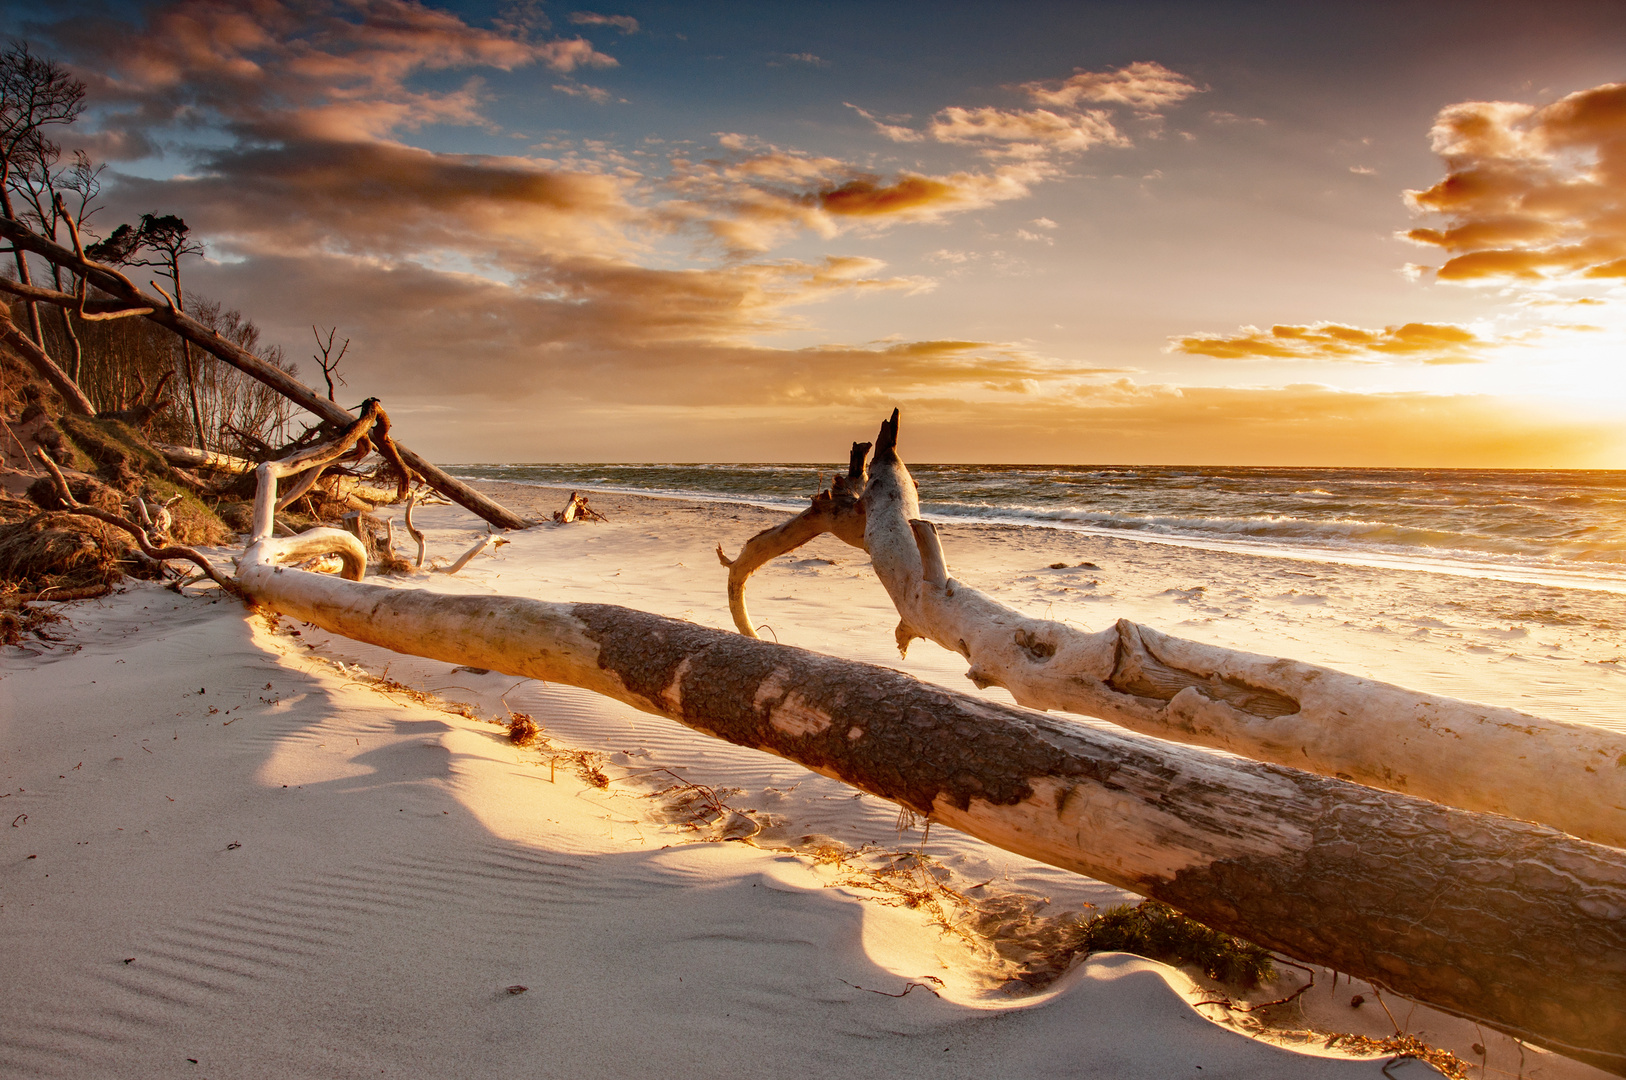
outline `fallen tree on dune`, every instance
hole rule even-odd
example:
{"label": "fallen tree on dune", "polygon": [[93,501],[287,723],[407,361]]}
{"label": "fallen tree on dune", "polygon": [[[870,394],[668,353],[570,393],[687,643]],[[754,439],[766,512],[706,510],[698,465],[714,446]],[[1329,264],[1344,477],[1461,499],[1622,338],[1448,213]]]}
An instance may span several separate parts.
{"label": "fallen tree on dune", "polygon": [[802,514],[749,540],[729,566],[728,595],[739,632],[755,638],[743,591],[754,569],[826,531],[867,552],[901,619],[895,634],[900,651],[924,637],[967,658],[973,684],[1005,687],[1023,705],[1104,719],[1141,733],[1191,743],[1468,809],[1541,822],[1595,842],[1626,848],[1626,737],[1604,729],[1559,723],[1512,710],[1428,695],[1315,665],[1185,641],[1126,620],[1092,634],[1062,622],[1028,617],[950,577],[936,528],[921,518],[917,486],[897,452],[898,413],[883,425],[866,474],[865,444],[855,444],[850,469]]}
{"label": "fallen tree on dune", "polygon": [[[343,406],[318,394],[288,373],[215,333],[180,308],[160,289],[162,300],[145,294],[118,269],[88,259],[80,248],[77,232],[71,229],[76,247],[68,249],[34,232],[20,222],[0,216],[0,234],[19,251],[31,252],[79,278],[79,292],[70,294],[0,277],[0,291],[31,303],[49,303],[89,318],[141,317],[163,326],[225,363],[269,387],[322,420],[346,427],[355,419]],[[532,524],[484,494],[459,480],[408,448],[397,444],[404,482],[416,473],[427,485],[500,529],[521,529]],[[10,341],[69,402],[70,408],[94,416],[94,409],[77,386],[36,346],[7,321],[0,328],[0,339]],[[87,299],[86,286],[99,290],[104,298]]]}
{"label": "fallen tree on dune", "polygon": [[[362,582],[366,552],[350,533],[322,528],[284,539],[272,535],[277,476],[344,449],[331,447],[302,461],[262,464],[252,532],[236,580],[250,601],[339,634],[409,654],[581,687],[740,745],[776,754],[1012,851],[1165,901],[1204,923],[1305,961],[1328,966],[1626,1075],[1626,853],[1539,825],[1461,809],[1298,770],[1060,720],[936,687],[900,673],[620,607],[546,602],[510,596],[452,596]],[[905,473],[886,464],[885,433],[873,516]],[[339,578],[295,569],[289,564],[332,553],[343,560]],[[877,531],[869,542],[880,551],[894,541]]]}

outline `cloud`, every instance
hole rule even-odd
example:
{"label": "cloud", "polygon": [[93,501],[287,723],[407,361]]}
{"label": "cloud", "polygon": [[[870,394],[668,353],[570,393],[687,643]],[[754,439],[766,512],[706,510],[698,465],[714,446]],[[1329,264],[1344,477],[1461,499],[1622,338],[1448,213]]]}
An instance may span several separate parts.
{"label": "cloud", "polygon": [[269,147],[249,145],[212,154],[189,176],[164,181],[121,176],[112,209],[126,217],[155,206],[178,207],[193,228],[241,254],[331,251],[394,258],[437,249],[481,253],[490,259],[535,254],[616,257],[632,250],[622,231],[642,218],[642,211],[626,201],[628,182],[608,174],[553,169],[527,158],[441,154],[392,143],[310,140]]}
{"label": "cloud", "polygon": [[552,89],[573,97],[584,97],[598,104],[605,104],[613,100],[613,96],[608,90],[581,83],[572,84],[553,84]]}
{"label": "cloud", "polygon": [[[367,258],[310,254],[260,258],[199,268],[194,286],[234,304],[252,301],[256,312],[289,312],[286,326],[264,318],[268,331],[294,336],[311,322],[339,325],[352,340],[358,384],[388,385],[391,395],[456,395],[491,404],[550,394],[604,405],[664,403],[714,407],[821,402],[878,404],[890,395],[909,393],[987,393],[986,384],[1085,378],[1102,371],[1056,361],[1009,343],[950,340],[906,341],[777,348],[756,343],[761,334],[807,327],[793,309],[848,293],[897,289],[902,283],[881,274],[882,264],[866,259],[784,260],[708,270],[661,270],[605,260],[558,260],[536,266],[530,279],[512,284],[405,263],[386,265]],[[457,379],[447,380],[447,365],[456,366]]]}
{"label": "cloud", "polygon": [[854,110],[861,116],[870,121],[877,131],[885,137],[896,142],[916,142],[925,141],[926,134],[898,124],[884,122],[865,110],[849,102],[844,102],[845,106]]}
{"label": "cloud", "polygon": [[639,24],[636,18],[629,16],[612,16],[589,12],[578,11],[570,14],[568,18],[573,25],[592,25],[614,27],[624,35],[638,33]]}
{"label": "cloud", "polygon": [[1439,280],[1467,283],[1550,279],[1626,279],[1626,83],[1612,83],[1573,93],[1543,108],[1514,102],[1463,102],[1440,111],[1431,133],[1434,150],[1444,158],[1448,175],[1429,189],[1405,193],[1409,204],[1417,213],[1444,216],[1444,227],[1415,227],[1403,235],[1417,244],[1440,248],[1449,258],[1435,273]]}
{"label": "cloud", "polygon": [[943,143],[981,147],[985,155],[1034,159],[1052,154],[1077,154],[1097,146],[1127,147],[1132,143],[1115,122],[1112,108],[1128,107],[1137,119],[1157,121],[1161,111],[1200,91],[1189,79],[1153,62],[1140,62],[1109,72],[1078,72],[1066,80],[1037,81],[1021,84],[1020,89],[1042,108],[1016,109],[993,106],[947,106],[934,114],[923,132],[896,123],[884,122],[858,106],[845,103],[874,125],[879,134],[895,142],[918,142],[928,137]]}
{"label": "cloud", "polygon": [[96,105],[112,110],[102,118],[102,131],[133,139],[172,125],[221,124],[241,136],[270,140],[288,136],[375,139],[430,123],[479,124],[480,85],[472,82],[448,91],[415,86],[420,75],[474,68],[504,70],[539,64],[560,73],[617,63],[581,38],[534,39],[522,23],[506,22],[494,30],[471,26],[454,14],[408,0],[263,0],[250,5],[224,0],[175,0],[144,11],[140,23],[102,16],[62,21],[44,29],[69,52]]}
{"label": "cloud", "polygon": [[1051,150],[1075,153],[1103,144],[1120,147],[1129,145],[1129,140],[1117,130],[1107,112],[1103,110],[1066,114],[1045,110],[1007,110],[990,107],[972,109],[949,107],[938,112],[931,121],[929,132],[932,138],[944,143],[993,145],[999,153],[1028,156]]}
{"label": "cloud", "polygon": [[1111,72],[1079,72],[1063,81],[1036,81],[1023,84],[1022,88],[1039,104],[1073,108],[1082,102],[1124,105],[1143,113],[1157,112],[1177,104],[1200,90],[1187,78],[1155,62],[1137,62]]}
{"label": "cloud", "polygon": [[880,228],[898,224],[925,222],[1027,196],[1033,186],[1055,174],[1046,163],[1014,163],[983,171],[932,175],[905,172],[890,178],[863,171],[839,159],[770,148],[755,153],[746,149],[753,141],[727,134],[719,139],[725,148],[743,151],[738,157],[695,161],[679,158],[664,185],[678,197],[662,203],[656,213],[664,219],[705,230],[736,257],[767,251],[801,230],[830,239],[849,227]]}
{"label": "cloud", "polygon": [[1433,365],[1477,363],[1482,361],[1481,352],[1501,346],[1505,342],[1480,337],[1468,329],[1450,324],[1410,323],[1373,330],[1326,322],[1309,325],[1274,325],[1268,332],[1247,325],[1234,335],[1200,334],[1171,337],[1168,352],[1230,360],[1300,360],[1378,363],[1401,361]]}

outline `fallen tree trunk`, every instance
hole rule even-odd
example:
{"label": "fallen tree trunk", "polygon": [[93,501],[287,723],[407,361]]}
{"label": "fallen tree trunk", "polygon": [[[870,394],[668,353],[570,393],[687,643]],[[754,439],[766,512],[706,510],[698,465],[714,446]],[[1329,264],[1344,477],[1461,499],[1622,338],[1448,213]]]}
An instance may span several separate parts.
{"label": "fallen tree trunk", "polygon": [[[146,296],[124,276],[111,268],[81,258],[77,254],[34,233],[18,222],[0,218],[0,234],[16,245],[83,276],[92,285],[123,303],[127,309],[159,324],[276,391],[317,416],[342,425],[355,419],[341,406],[316,393],[289,374],[218,335],[167,302]],[[531,524],[487,496],[450,475],[406,447],[396,444],[401,459],[432,488],[501,529],[523,529]],[[0,280],[0,291],[74,308],[81,300],[68,294]],[[108,305],[99,302],[96,310],[106,310]]]}
{"label": "fallen tree trunk", "polygon": [[229,454],[157,442],[150,443],[170,464],[188,468],[204,468],[216,471],[238,474],[253,472],[257,466],[255,462]]}
{"label": "fallen tree trunk", "polygon": [[582,687],[737,744],[774,753],[1010,850],[1168,902],[1200,921],[1297,958],[1353,974],[1615,1072],[1626,1073],[1626,852],[1580,841],[1549,828],[1465,811],[1281,767],[1065,722],[941,689],[887,669],[841,660],[624,608],[499,596],[452,596],[340,580],[285,568],[287,542],[261,535],[242,559],[239,582],[253,601],[335,633],[413,655]]}
{"label": "fallen tree trunk", "polygon": [[[935,528],[920,517],[917,487],[896,450],[897,412],[881,429],[863,498],[864,547],[901,617],[896,633],[900,652],[915,638],[926,638],[967,658],[973,683],[1005,687],[1021,705],[1101,718],[1142,733],[1192,743],[1468,809],[1542,822],[1595,842],[1626,848],[1626,737],[1604,729],[1564,724],[1518,712],[1425,694],[1315,665],[1189,642],[1125,620],[1093,634],[1057,621],[1030,618],[949,577]],[[730,599],[741,633],[749,633],[742,594],[735,605],[735,578],[731,568]],[[775,530],[748,541],[747,550]]]}
{"label": "fallen tree trunk", "polygon": [[0,304],[0,340],[10,346],[52,386],[62,398],[69,411],[81,415],[94,417],[97,411],[77,383],[52,360],[34,341],[15,326],[5,305]]}

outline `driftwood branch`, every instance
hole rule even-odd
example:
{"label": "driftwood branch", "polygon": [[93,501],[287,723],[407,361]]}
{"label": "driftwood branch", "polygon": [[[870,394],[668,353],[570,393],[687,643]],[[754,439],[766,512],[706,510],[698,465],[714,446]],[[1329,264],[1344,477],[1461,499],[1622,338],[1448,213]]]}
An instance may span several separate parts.
{"label": "driftwood branch", "polygon": [[[145,317],[176,332],[179,336],[271,388],[322,419],[347,426],[353,419],[346,409],[311,390],[294,377],[213,332],[180,310],[144,295],[128,278],[111,267],[89,260],[29,230],[19,222],[0,217],[0,234],[17,246],[84,277],[88,283],[108,294],[124,307],[150,307]],[[435,490],[501,529],[523,529],[531,524],[487,496],[450,475],[406,447],[396,444],[401,461]],[[66,292],[34,297],[67,307],[77,307],[78,298]]]}
{"label": "driftwood branch", "polygon": [[871,444],[854,442],[847,475],[833,477],[831,486],[813,496],[809,508],[787,521],[753,536],[734,559],[727,558],[720,543],[717,548],[718,560],[729,570],[727,592],[731,615],[739,632],[751,638],[759,637],[746,605],[745,588],[750,575],[769,561],[801,546],[822,534],[830,533],[852,546],[865,549],[865,517],[861,496],[866,482],[865,459]]}
{"label": "driftwood branch", "polygon": [[[201,468],[237,474],[252,472],[257,467],[255,462],[229,454],[157,442],[152,445],[170,464],[188,468]],[[173,372],[165,372],[166,377]]]}
{"label": "driftwood branch", "polygon": [[501,537],[494,533],[489,533],[481,538],[450,565],[439,571],[448,575],[452,575],[457,573],[476,557],[494,544],[507,543]]}
{"label": "driftwood branch", "polygon": [[590,507],[587,496],[572,490],[566,504],[561,510],[555,511],[552,518],[555,523],[567,524],[579,521],[603,521],[607,520],[603,515]]}
{"label": "driftwood branch", "polygon": [[259,539],[242,559],[240,581],[254,601],[339,634],[409,654],[582,687],[738,744],[774,753],[1010,850],[1171,903],[1196,919],[1301,960],[1345,971],[1619,1073],[1626,1066],[1626,851],[1591,844],[1542,826],[1470,812],[1291,769],[1063,721],[944,690],[903,674],[623,608],[386,588],[283,568],[269,539]]}
{"label": "driftwood branch", "polygon": [[[1061,622],[1028,617],[951,578],[935,527],[921,519],[916,484],[896,451],[897,412],[882,426],[863,499],[867,551],[901,618],[896,634],[901,651],[916,637],[932,640],[969,660],[968,677],[979,686],[1002,685],[1022,705],[1101,718],[1145,734],[1201,745],[1456,806],[1550,824],[1585,839],[1626,848],[1626,738],[1605,729],[1564,724],[1514,711],[1429,695],[1315,665],[1190,642],[1125,620],[1093,634]],[[735,605],[735,574],[730,570],[730,602],[738,623],[744,597]]]}
{"label": "driftwood branch", "polygon": [[[75,499],[63,474],[47,454],[39,453],[39,457],[54,479],[58,495],[66,505],[62,512],[95,519],[123,530],[134,538],[140,551],[147,557],[158,563],[168,560],[186,560],[197,566],[200,571],[227,593],[236,596],[243,595],[237,582],[218,571],[208,559],[192,548],[180,545],[159,543],[153,532],[162,533],[164,528],[155,526],[150,519],[144,524],[97,508],[82,505]],[[146,516],[145,505],[139,503],[141,515]]]}
{"label": "driftwood branch", "polygon": [[415,526],[412,520],[412,513],[417,497],[417,492],[413,491],[408,497],[404,512],[404,521],[406,529],[417,545],[417,552],[414,564],[415,568],[422,568],[426,552],[426,539],[424,533]]}
{"label": "driftwood branch", "polygon": [[282,459],[278,466],[299,474],[302,463],[310,462],[292,486],[277,498],[275,509],[279,511],[287,508],[311,489],[329,465],[348,455],[363,456],[369,451],[368,434],[382,413],[381,405],[375,397],[364,402],[360,417],[352,421],[337,438],[309,449],[296,452]]}

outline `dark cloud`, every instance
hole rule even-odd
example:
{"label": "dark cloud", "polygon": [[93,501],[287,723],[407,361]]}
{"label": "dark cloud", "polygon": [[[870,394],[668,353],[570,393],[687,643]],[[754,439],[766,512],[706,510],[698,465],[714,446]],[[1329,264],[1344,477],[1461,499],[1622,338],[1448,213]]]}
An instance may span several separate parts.
{"label": "dark cloud", "polygon": [[580,38],[536,39],[521,25],[492,30],[471,26],[457,15],[408,0],[259,0],[249,5],[228,0],[177,0],[145,10],[139,23],[107,16],[80,18],[49,25],[46,31],[67,51],[98,105],[113,110],[102,126],[134,136],[167,125],[225,124],[237,132],[261,138],[279,138],[289,133],[334,138],[374,138],[429,123],[479,123],[477,86],[452,91],[425,91],[413,83],[420,74],[474,68],[509,70],[537,63],[564,74],[583,67],[613,66],[616,62]]}

